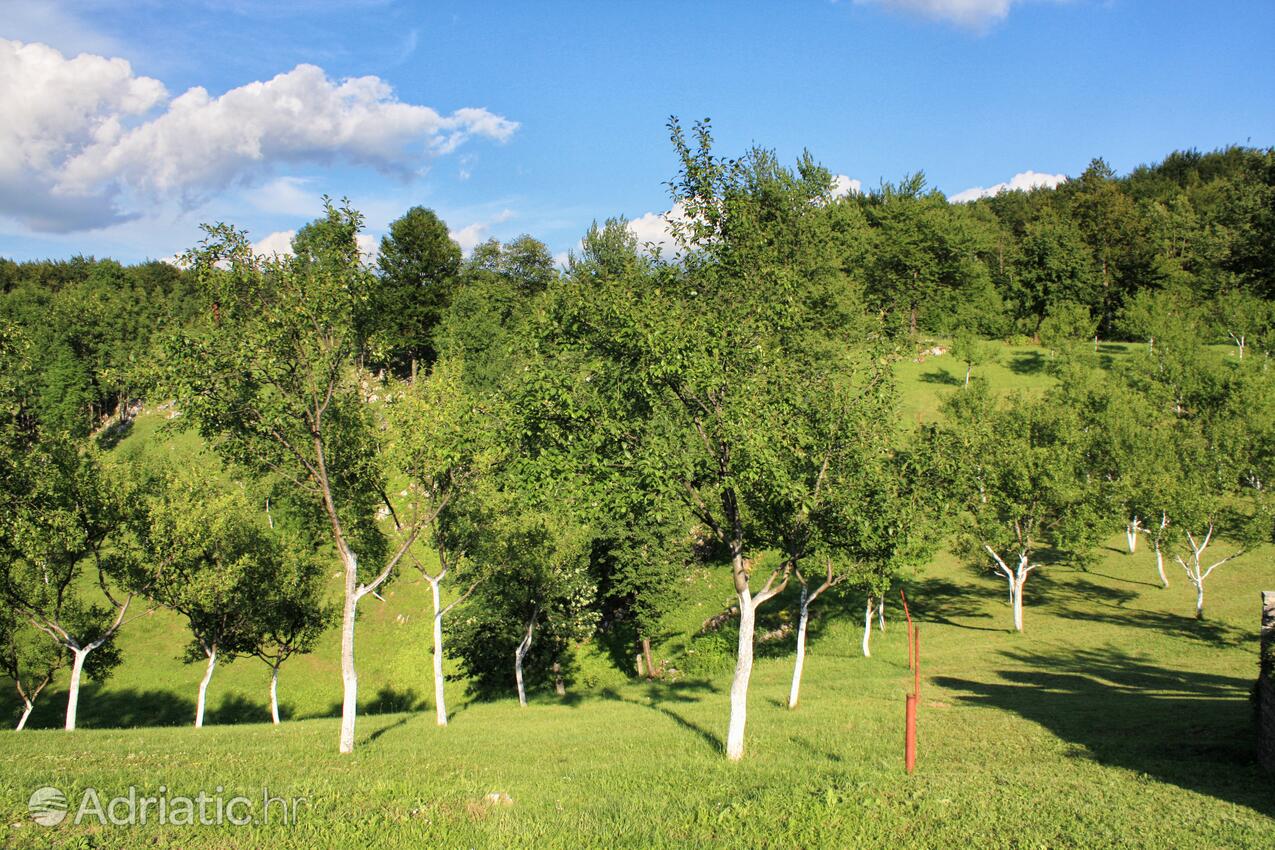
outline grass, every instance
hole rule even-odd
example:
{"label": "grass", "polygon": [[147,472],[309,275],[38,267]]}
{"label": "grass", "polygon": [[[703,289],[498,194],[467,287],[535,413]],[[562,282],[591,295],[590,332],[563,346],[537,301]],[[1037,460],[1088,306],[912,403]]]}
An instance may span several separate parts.
{"label": "grass", "polygon": [[[280,692],[292,718],[275,729],[266,720],[266,669],[249,658],[218,671],[210,691],[210,727],[189,729],[199,669],[179,663],[181,624],[160,611],[127,626],[123,663],[113,679],[81,696],[82,730],[37,729],[9,737],[0,756],[0,810],[4,845],[20,847],[661,847],[709,845],[771,847],[1270,847],[1275,845],[1275,783],[1255,765],[1249,688],[1257,669],[1257,591],[1275,585],[1268,548],[1228,564],[1209,579],[1205,622],[1193,619],[1194,595],[1180,576],[1160,590],[1151,553],[1123,554],[1113,541],[1089,572],[1053,566],[1028,580],[1024,635],[1012,634],[1002,581],[947,555],[905,583],[920,627],[923,670],[919,770],[909,778],[901,768],[903,696],[911,681],[899,605],[868,659],[859,655],[859,600],[819,600],[799,710],[786,710],[792,637],[765,643],[752,681],[746,760],[729,765],[722,754],[729,672],[649,684],[628,678],[593,643],[582,648],[577,682],[564,700],[542,692],[523,710],[512,700],[466,702],[461,683],[449,683],[454,713],[450,727],[438,730],[422,696],[429,692],[427,588],[405,572],[381,601],[365,599],[359,634],[360,690],[372,713],[361,716],[355,755],[336,754],[337,645],[331,634],[314,654],[285,665]],[[263,787],[274,797],[305,797],[296,822],[227,826],[37,826],[27,816],[27,796],[44,784],[59,787],[75,805],[88,786],[106,796],[139,793],[248,795],[259,813]],[[680,656],[703,621],[730,602],[727,574],[710,568],[688,578],[686,599],[657,655]],[[923,411],[945,387],[904,375],[905,390]],[[37,727],[57,724],[62,708],[61,692],[45,695],[34,718]],[[763,631],[791,614],[792,594],[769,603]],[[957,368],[940,357],[905,369]]]}

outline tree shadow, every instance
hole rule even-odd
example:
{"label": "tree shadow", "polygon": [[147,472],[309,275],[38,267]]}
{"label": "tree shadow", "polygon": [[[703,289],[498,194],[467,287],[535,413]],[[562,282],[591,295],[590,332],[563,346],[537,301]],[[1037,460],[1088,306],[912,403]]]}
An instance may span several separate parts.
{"label": "tree shadow", "polygon": [[1016,351],[1012,356],[1007,366],[1013,373],[1021,375],[1036,375],[1044,372],[1048,365],[1046,357],[1040,351]]}
{"label": "tree shadow", "polygon": [[370,743],[377,740],[388,732],[403,726],[409,721],[410,716],[405,715],[392,722],[385,725],[375,730],[366,738],[366,742]]}
{"label": "tree shadow", "polygon": [[936,370],[920,374],[919,379],[924,382],[949,386],[959,386],[963,385],[963,380],[952,374],[944,368],[941,368]]}
{"label": "tree shadow", "polygon": [[646,700],[633,699],[612,688],[605,688],[599,693],[602,699],[621,702],[649,709],[663,715],[702,740],[715,752],[722,752],[725,744],[719,736],[668,707],[663,703],[684,704],[700,702],[703,694],[720,692],[710,681],[698,680],[672,683],[648,682],[641,686],[646,695]]}
{"label": "tree shadow", "polygon": [[[387,685],[381,687],[374,696],[358,703],[358,714],[363,715],[373,715],[417,711],[426,708],[425,698],[419,696],[414,688],[398,689]],[[343,703],[335,700],[327,710],[309,714],[297,719],[310,719],[340,717],[342,713]]]}
{"label": "tree shadow", "polygon": [[[216,707],[206,711],[206,722],[220,725],[242,723],[255,723],[268,722],[270,718],[270,710],[267,703],[254,701],[240,694],[226,694]],[[281,708],[281,720],[284,715]]]}
{"label": "tree shadow", "polygon": [[985,602],[979,589],[938,578],[930,578],[920,581],[910,582],[907,588],[909,607],[915,619],[969,630],[1000,631],[1004,629],[988,626],[981,626],[958,622],[952,618],[981,619],[991,619],[993,615],[983,610]]}
{"label": "tree shadow", "polygon": [[[115,729],[160,726],[179,726],[194,724],[195,705],[193,700],[163,690],[107,689],[96,683],[85,683],[81,688],[77,713],[77,728]],[[63,728],[65,719],[66,691],[60,690],[40,695],[26,728],[41,729]],[[5,708],[14,707],[13,717],[17,716],[17,701],[6,694],[2,703]]]}
{"label": "tree shadow", "polygon": [[1074,756],[1142,773],[1160,781],[1249,808],[1268,816],[1275,816],[1275,799],[1268,779],[1256,764],[1248,680],[1206,673],[1179,671],[1157,666],[1146,659],[1111,648],[1051,653],[1002,652],[1013,668],[998,671],[999,683],[936,676],[935,684],[961,693],[958,700],[1014,712],[1081,748]]}

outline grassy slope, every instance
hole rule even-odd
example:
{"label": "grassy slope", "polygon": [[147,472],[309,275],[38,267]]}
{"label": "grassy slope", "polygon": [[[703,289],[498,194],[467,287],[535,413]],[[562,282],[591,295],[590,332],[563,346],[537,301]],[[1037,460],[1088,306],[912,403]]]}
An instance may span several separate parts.
{"label": "grassy slope", "polygon": [[[657,686],[628,681],[591,647],[581,660],[581,686],[564,703],[542,695],[525,711],[511,701],[466,705],[454,684],[455,718],[445,731],[422,712],[368,716],[359,725],[360,748],[352,758],[336,756],[337,647],[334,634],[312,655],[285,666],[280,691],[297,718],[278,729],[262,725],[29,732],[9,738],[0,760],[0,807],[13,845],[236,847],[272,846],[652,846],[722,842],[729,846],[896,846],[1269,847],[1275,844],[1275,790],[1252,762],[1248,687],[1256,668],[1256,591],[1275,583],[1268,549],[1227,565],[1210,578],[1207,622],[1191,620],[1193,596],[1178,575],[1168,591],[1157,588],[1151,554],[1109,551],[1089,573],[1057,568],[1032,578],[1027,587],[1026,635],[1011,634],[1001,581],[950,558],[940,558],[908,585],[920,622],[924,671],[920,768],[910,779],[900,770],[902,696],[910,680],[898,609],[870,659],[860,658],[853,610],[815,622],[801,709],[783,709],[791,663],[787,641],[764,650],[753,679],[747,760],[727,765],[719,752],[727,712],[727,674]],[[25,820],[27,795],[44,783],[61,787],[73,801],[87,785],[115,795],[135,783],[144,794],[165,783],[174,794],[224,786],[227,794],[306,796],[310,801],[296,827],[41,828]],[[199,670],[178,662],[180,623],[158,612],[129,625],[123,665],[110,683],[83,696],[80,715],[88,728],[189,722]],[[368,598],[359,637],[361,690],[374,709],[414,704],[428,691],[426,588],[406,572],[380,603]],[[265,716],[265,668],[243,659],[218,672],[211,689],[212,724]],[[706,570],[688,580],[687,601],[663,650],[670,654],[730,597],[725,574]],[[904,401],[915,414],[930,410],[947,383],[924,379],[929,372],[964,377],[960,365],[942,357],[901,365]],[[1040,386],[1041,377],[1012,353],[987,372],[1000,385]],[[38,726],[57,723],[63,695],[53,692],[36,712]],[[483,803],[490,792],[508,793],[512,806]],[[130,439],[154,438],[144,420]],[[767,615],[772,624],[784,615],[778,601]]]}

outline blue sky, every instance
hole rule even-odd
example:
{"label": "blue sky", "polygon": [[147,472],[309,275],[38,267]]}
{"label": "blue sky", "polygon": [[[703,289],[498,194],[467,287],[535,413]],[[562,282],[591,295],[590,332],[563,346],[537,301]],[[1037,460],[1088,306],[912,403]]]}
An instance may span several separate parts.
{"label": "blue sky", "polygon": [[651,237],[675,166],[664,125],[669,115],[712,118],[720,153],[735,154],[756,143],[792,162],[806,147],[831,170],[870,187],[921,168],[949,196],[1018,179],[1018,185],[1078,174],[1097,155],[1122,172],[1179,148],[1275,144],[1275,4],[1268,2],[1169,2],[1158,0],[790,0],[786,2],[404,2],[400,0],[192,0],[180,3],[155,0],[0,0],[0,254],[21,259],[89,253],[131,261],[173,255],[197,242],[199,221],[234,221],[270,248],[318,212],[320,194],[347,195],[366,213],[372,238],[412,204],[434,207],[466,248],[479,239],[532,233],[560,254],[574,247],[591,220],[623,213]]}

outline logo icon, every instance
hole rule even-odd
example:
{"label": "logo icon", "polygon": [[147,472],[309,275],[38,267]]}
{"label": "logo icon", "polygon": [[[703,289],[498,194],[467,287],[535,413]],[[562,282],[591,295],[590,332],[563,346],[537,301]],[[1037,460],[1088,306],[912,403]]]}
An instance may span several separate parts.
{"label": "logo icon", "polygon": [[35,823],[44,826],[53,827],[59,825],[66,817],[68,805],[67,798],[59,789],[48,786],[37,789],[30,797],[28,803],[30,814]]}

